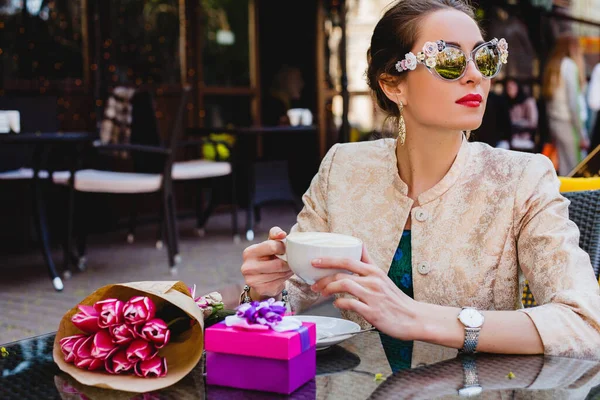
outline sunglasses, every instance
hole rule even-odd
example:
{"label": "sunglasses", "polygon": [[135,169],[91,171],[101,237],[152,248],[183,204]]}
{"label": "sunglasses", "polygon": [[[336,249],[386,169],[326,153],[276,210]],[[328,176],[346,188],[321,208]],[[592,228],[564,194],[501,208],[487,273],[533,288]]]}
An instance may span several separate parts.
{"label": "sunglasses", "polygon": [[404,59],[396,63],[395,67],[398,72],[402,72],[408,70],[414,70],[419,63],[425,65],[429,72],[436,75],[446,81],[455,81],[460,79],[464,76],[469,62],[473,61],[476,67],[480,72],[484,78],[489,79],[494,78],[500,72],[502,65],[507,63],[508,53],[508,45],[505,39],[499,39],[494,39],[476,46],[468,55],[456,45],[446,43],[442,40],[435,42],[426,42],[423,47],[423,51],[415,55],[411,52],[406,54]]}

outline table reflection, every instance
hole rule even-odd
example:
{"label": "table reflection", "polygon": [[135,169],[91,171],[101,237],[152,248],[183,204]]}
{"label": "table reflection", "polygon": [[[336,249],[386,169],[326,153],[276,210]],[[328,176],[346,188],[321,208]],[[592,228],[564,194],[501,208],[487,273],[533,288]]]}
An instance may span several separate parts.
{"label": "table reflection", "polygon": [[[82,385],[67,374],[59,370],[52,358],[53,333],[5,345],[9,355],[0,359],[0,399],[40,398],[83,399],[216,399],[413,399],[451,398],[460,397],[458,392],[467,387],[476,387],[470,393],[479,393],[479,398],[508,399],[585,399],[600,398],[600,361],[553,357],[480,354],[447,358],[448,351],[438,346],[415,346],[416,356],[428,360],[428,364],[392,374],[377,333],[368,333],[354,337],[317,354],[317,374],[315,378],[289,396],[205,385],[204,362],[199,363],[186,377],[170,387],[150,393],[131,393]],[[383,380],[376,379],[379,373]]]}

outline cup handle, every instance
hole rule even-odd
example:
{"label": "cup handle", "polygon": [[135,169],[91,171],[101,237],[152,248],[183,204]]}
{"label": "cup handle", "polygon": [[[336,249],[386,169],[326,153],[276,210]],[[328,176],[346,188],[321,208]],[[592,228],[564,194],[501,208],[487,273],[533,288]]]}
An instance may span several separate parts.
{"label": "cup handle", "polygon": [[[281,254],[275,254],[275,256],[284,261],[287,262],[287,255],[285,254],[279,255]],[[286,244],[287,240],[287,238],[283,238],[285,239],[278,240],[281,242],[285,244]]]}

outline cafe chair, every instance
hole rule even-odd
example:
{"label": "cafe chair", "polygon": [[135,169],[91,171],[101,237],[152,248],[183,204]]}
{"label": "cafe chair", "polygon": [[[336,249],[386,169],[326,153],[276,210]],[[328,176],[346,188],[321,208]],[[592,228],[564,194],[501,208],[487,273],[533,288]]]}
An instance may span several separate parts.
{"label": "cafe chair", "polygon": [[[580,231],[580,247],[589,254],[591,262],[597,280],[598,279],[600,267],[600,190],[585,190],[581,191],[565,192],[561,194],[571,201],[569,208],[569,217],[578,227]],[[525,308],[537,306],[528,284],[526,283],[522,296],[522,301]]]}
{"label": "cafe chair", "polygon": [[[107,154],[114,157],[123,157],[123,154],[131,154],[135,165],[136,155],[144,155],[143,160],[158,161],[158,172],[126,172],[111,170],[89,169],[78,169],[75,173],[74,188],[77,193],[100,193],[135,196],[156,193],[161,194],[162,204],[159,212],[162,216],[164,228],[163,232],[167,245],[168,263],[172,274],[177,273],[176,264],[181,260],[178,247],[175,202],[173,188],[172,166],[184,127],[184,113],[191,88],[188,84],[183,88],[168,144],[155,145],[132,143],[116,144],[112,143],[94,142],[94,150],[99,153]],[[85,232],[80,232],[78,246],[79,270],[85,269]],[[53,180],[55,184],[68,185],[71,173],[67,171],[53,173]],[[145,102],[151,105],[151,95],[146,92],[139,92]],[[149,114],[141,115],[138,109],[139,118],[152,119],[153,112]],[[136,112],[134,108],[132,125],[135,124]],[[70,248],[70,236],[67,240],[67,248]],[[156,163],[149,163],[154,165],[147,169],[157,168]],[[73,216],[73,211],[69,210],[69,216]]]}
{"label": "cafe chair", "polygon": [[[224,204],[228,185],[230,192],[230,208],[233,240],[236,244],[242,242],[238,233],[237,211],[236,178],[234,165],[235,149],[234,144],[211,133],[216,129],[199,128],[195,131],[202,131],[195,140],[187,140],[182,142],[180,146],[200,148],[200,154],[196,155],[193,159],[174,162],[172,174],[174,181],[179,182],[191,181],[195,183],[197,193],[196,198],[196,233],[202,238],[205,234],[205,227],[208,220],[219,205]],[[208,202],[204,201],[208,196]],[[207,153],[212,154],[209,158]]]}

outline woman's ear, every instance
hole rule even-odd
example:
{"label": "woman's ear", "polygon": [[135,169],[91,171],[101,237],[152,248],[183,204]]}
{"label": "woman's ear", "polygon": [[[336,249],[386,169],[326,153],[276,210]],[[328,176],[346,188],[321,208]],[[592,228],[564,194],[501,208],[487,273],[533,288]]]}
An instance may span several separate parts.
{"label": "woman's ear", "polygon": [[401,102],[405,105],[407,104],[406,99],[406,85],[396,77],[391,76],[386,74],[383,74],[378,82],[380,87],[388,99],[393,102],[397,104]]}

